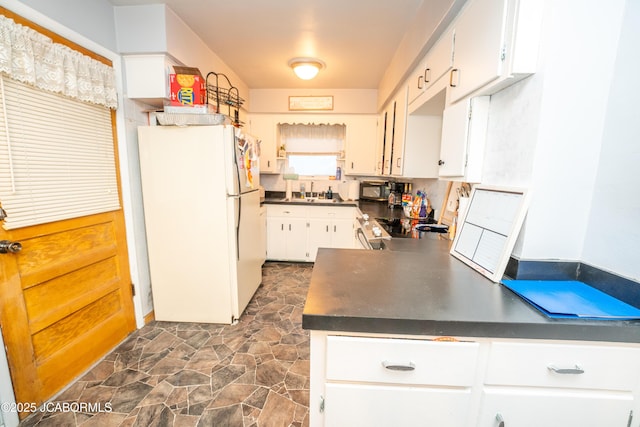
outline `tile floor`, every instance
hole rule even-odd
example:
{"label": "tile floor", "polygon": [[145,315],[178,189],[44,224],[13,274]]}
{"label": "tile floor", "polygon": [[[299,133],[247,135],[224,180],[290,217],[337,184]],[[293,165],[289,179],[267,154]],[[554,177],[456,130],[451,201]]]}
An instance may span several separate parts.
{"label": "tile floor", "polygon": [[[78,402],[86,402],[83,412],[66,411],[37,413],[24,420],[19,426],[81,426],[85,427],[138,426],[192,426],[269,427],[308,426],[309,372],[309,345],[308,332],[301,329],[301,317],[313,265],[280,263],[267,263],[263,269],[263,282],[237,325],[153,322],[134,333],[86,374],[53,400],[57,403],[66,402],[82,409]],[[108,407],[112,410],[99,412]]]}

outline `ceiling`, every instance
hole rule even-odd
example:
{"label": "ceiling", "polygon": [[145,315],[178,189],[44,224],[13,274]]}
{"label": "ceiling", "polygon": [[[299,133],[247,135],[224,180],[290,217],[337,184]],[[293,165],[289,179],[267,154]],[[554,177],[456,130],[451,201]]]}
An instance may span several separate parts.
{"label": "ceiling", "polygon": [[[217,0],[109,0],[113,5],[120,6],[164,3],[171,9],[251,88],[324,88],[377,89],[384,74],[411,21],[423,0]],[[287,64],[292,57],[314,57],[326,62],[326,67],[314,80],[304,81],[296,78]]]}

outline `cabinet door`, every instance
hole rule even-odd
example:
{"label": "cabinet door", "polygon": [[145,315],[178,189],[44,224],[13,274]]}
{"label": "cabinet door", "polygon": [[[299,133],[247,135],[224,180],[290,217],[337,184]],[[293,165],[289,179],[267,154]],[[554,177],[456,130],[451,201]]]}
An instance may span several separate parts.
{"label": "cabinet door", "polygon": [[390,173],[395,176],[403,176],[403,167],[405,151],[405,135],[407,116],[407,95],[408,89],[406,86],[401,88],[395,99],[395,108],[393,132],[392,145],[392,163]]}
{"label": "cabinet door", "polygon": [[346,124],[345,174],[352,175],[372,175],[376,173],[376,163],[377,159],[376,146],[378,135],[377,123],[379,118],[375,116],[366,116],[349,118]]}
{"label": "cabinet door", "polygon": [[286,224],[288,229],[288,220],[285,218],[267,217],[267,259],[278,260],[286,259],[287,252],[286,245],[286,239],[285,226]]}
{"label": "cabinet door", "polygon": [[246,131],[260,140],[260,173],[275,173],[278,171],[277,164],[277,134],[276,123],[273,117],[268,115],[251,115]]}
{"label": "cabinet door", "polygon": [[489,102],[489,97],[484,96],[463,100],[446,108],[443,113],[442,136],[440,151],[439,176],[450,179],[472,182],[481,182],[482,166],[484,155],[484,150],[488,120]]}
{"label": "cabinet door", "polygon": [[450,177],[463,176],[465,171],[465,165],[467,150],[467,143],[470,101],[466,100],[450,106],[445,109],[443,113],[443,120],[439,175],[442,177]]}
{"label": "cabinet door", "polygon": [[287,258],[285,259],[292,260],[305,261],[309,259],[307,245],[308,240],[307,225],[307,220],[304,218],[290,218],[288,221],[288,232],[286,237],[287,251]]}
{"label": "cabinet door", "polygon": [[170,96],[169,89],[169,74],[173,72],[172,66],[177,64],[166,55],[162,54],[146,54],[142,55],[127,55],[123,56],[125,68],[127,87],[127,94],[128,98],[145,100],[148,104],[162,106],[164,100],[168,100]]}
{"label": "cabinet door", "polygon": [[408,82],[408,102],[410,103],[423,93],[422,92],[425,90],[425,83],[424,79],[427,72],[426,69],[427,68],[426,63],[427,58],[425,57],[415,69],[409,78]]}
{"label": "cabinet door", "polygon": [[353,219],[335,219],[332,221],[331,228],[332,235],[331,242],[331,247],[336,248],[354,248],[354,236]]}
{"label": "cabinet door", "polygon": [[396,103],[394,99],[385,110],[383,114],[384,119],[383,122],[384,127],[383,138],[382,175],[390,175],[392,162],[392,153],[396,107]]}
{"label": "cabinet door", "polygon": [[431,50],[426,54],[423,74],[424,88],[425,90],[430,87],[450,70],[453,66],[453,48],[454,32],[452,27],[438,40]]}
{"label": "cabinet door", "polygon": [[470,389],[433,388],[381,386],[365,384],[336,384],[330,383],[325,385],[325,402],[324,425],[332,427],[349,426],[434,426],[461,427],[467,425],[468,408],[470,404]]}
{"label": "cabinet door", "polygon": [[471,0],[461,13],[455,24],[454,67],[451,71],[451,80],[450,102],[455,102],[477,89],[498,78],[502,73],[503,61],[503,50],[505,46],[505,35],[507,0]]}
{"label": "cabinet door", "polygon": [[315,261],[318,249],[322,247],[329,248],[331,247],[332,235],[332,223],[330,219],[313,218],[309,220],[309,256],[310,260]]}
{"label": "cabinet door", "polygon": [[267,223],[266,208],[261,207],[260,214],[260,229],[258,247],[260,248],[261,256],[261,262],[263,265],[266,259],[267,247]]}
{"label": "cabinet door", "polygon": [[307,221],[303,218],[295,218],[267,217],[267,258],[274,260],[307,261],[307,253]]}
{"label": "cabinet door", "polygon": [[379,176],[383,175],[384,169],[384,163],[383,161],[386,138],[386,126],[387,112],[383,111],[378,117],[377,136],[377,140],[375,154],[376,152],[375,174]]}
{"label": "cabinet door", "polygon": [[503,388],[484,391],[478,427],[496,427],[500,425],[524,427],[592,427],[611,426],[627,427],[630,423],[631,412],[634,406],[632,393],[625,393],[566,390],[554,390],[530,388]]}

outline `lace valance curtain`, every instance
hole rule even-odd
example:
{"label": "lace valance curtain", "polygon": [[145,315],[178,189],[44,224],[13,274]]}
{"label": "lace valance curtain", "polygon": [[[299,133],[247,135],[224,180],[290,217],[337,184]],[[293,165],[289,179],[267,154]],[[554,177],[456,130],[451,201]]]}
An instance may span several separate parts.
{"label": "lace valance curtain", "polygon": [[57,93],[86,102],[104,106],[111,109],[117,109],[117,96],[115,84],[115,74],[113,68],[59,43],[55,43],[48,37],[28,27],[16,23],[11,19],[0,15],[0,71],[14,79],[47,91]]}
{"label": "lace valance curtain", "polygon": [[346,128],[344,124],[297,124],[279,123],[280,144],[285,146],[287,153],[337,153],[343,150]]}

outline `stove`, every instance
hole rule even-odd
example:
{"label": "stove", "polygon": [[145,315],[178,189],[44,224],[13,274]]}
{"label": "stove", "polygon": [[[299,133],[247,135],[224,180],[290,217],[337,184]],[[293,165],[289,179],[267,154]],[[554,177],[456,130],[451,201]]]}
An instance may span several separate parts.
{"label": "stove", "polygon": [[376,220],[383,229],[393,238],[414,238],[419,239],[425,237],[429,234],[434,233],[448,233],[448,226],[436,224],[433,218],[418,219],[404,218],[376,218]]}

